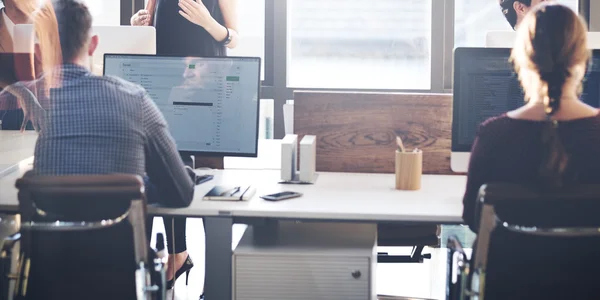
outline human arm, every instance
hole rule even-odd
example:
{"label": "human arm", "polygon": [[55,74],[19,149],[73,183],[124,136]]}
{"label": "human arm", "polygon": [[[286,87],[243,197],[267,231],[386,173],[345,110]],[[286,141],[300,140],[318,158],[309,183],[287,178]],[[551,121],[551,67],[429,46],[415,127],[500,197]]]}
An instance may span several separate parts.
{"label": "human arm", "polygon": [[466,189],[463,201],[463,219],[465,222],[473,232],[477,232],[479,225],[476,216],[480,213],[476,211],[477,205],[477,200],[480,187],[484,184],[489,183],[490,177],[489,172],[490,168],[489,166],[492,158],[489,137],[486,136],[484,132],[484,126],[482,125],[472,147],[468,171]]}
{"label": "human arm", "polygon": [[228,32],[231,40],[227,45],[228,48],[235,48],[239,42],[238,27],[237,0],[219,0],[219,6],[222,12],[225,24],[221,25],[218,21],[213,18],[210,13],[201,0],[182,0],[178,3],[181,10],[178,12],[189,21],[204,28],[215,40],[220,42],[226,40]]}
{"label": "human arm", "polygon": [[131,17],[130,22],[131,26],[150,26],[151,16],[149,11],[145,9],[141,9]]}
{"label": "human arm", "polygon": [[135,14],[131,17],[130,22],[132,26],[149,26],[153,24],[153,17],[155,12],[156,4],[156,0],[148,0],[145,9],[140,10]]}
{"label": "human arm", "polygon": [[[37,98],[31,90],[31,87],[26,86],[26,83],[18,82],[4,88],[4,89],[0,94],[0,102],[9,101],[10,96],[16,98],[24,114],[23,122],[21,126],[21,131],[24,131],[29,121],[31,121],[33,126],[36,131],[41,131],[45,124],[45,119],[46,111],[40,104]],[[35,87],[34,82],[29,84]]]}
{"label": "human arm", "polygon": [[142,107],[144,116],[143,118],[146,141],[145,152],[146,168],[146,172],[150,180],[156,188],[158,196],[159,204],[171,207],[187,207],[192,202],[195,184],[186,170],[177,150],[175,143],[169,132],[166,121],[147,93],[144,93]]}

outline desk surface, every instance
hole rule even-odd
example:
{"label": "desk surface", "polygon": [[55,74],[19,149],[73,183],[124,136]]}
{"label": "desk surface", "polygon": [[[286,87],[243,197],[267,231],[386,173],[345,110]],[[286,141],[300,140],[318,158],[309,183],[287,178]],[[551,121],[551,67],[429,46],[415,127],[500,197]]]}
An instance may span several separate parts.
{"label": "desk surface", "polygon": [[[215,175],[215,179],[196,188],[194,200],[189,207],[178,209],[150,207],[149,212],[156,215],[177,215],[193,217],[211,216],[259,217],[302,219],[315,220],[333,220],[391,222],[462,223],[462,196],[466,179],[462,176],[424,175],[422,182],[422,189],[418,191],[398,191],[394,189],[394,175],[386,174],[328,173],[320,173],[317,182],[313,185],[286,185],[278,184],[279,170],[218,170],[209,172]],[[255,195],[250,201],[206,201],[201,198],[216,184],[252,184],[258,189]],[[0,180],[0,212],[17,212],[17,189],[13,186],[20,173],[16,172]],[[276,202],[264,201],[258,196],[288,190],[304,193],[303,197]],[[20,168],[27,169],[27,162],[23,162]]]}
{"label": "desk surface", "polygon": [[20,162],[22,160],[32,156],[34,152],[35,145],[38,134],[32,131],[27,131],[22,133],[18,131],[4,131],[0,130],[0,164],[12,164]]}
{"label": "desk surface", "polygon": [[[0,130],[0,164],[14,164],[33,156],[35,145],[37,138],[37,133],[31,131],[27,131],[22,133],[18,131],[4,131]],[[279,150],[280,140],[259,140],[258,147],[258,158],[232,157],[225,157],[224,162],[225,169],[279,169],[281,162],[281,153]]]}
{"label": "desk surface", "polygon": [[[262,217],[321,220],[330,220],[394,222],[462,223],[462,198],[466,181],[465,176],[424,175],[422,181],[422,189],[418,191],[398,191],[394,189],[394,174],[320,173],[316,183],[312,185],[286,185],[278,184],[280,163],[278,147],[279,141],[263,141],[259,145],[259,158],[226,158],[225,162],[226,170],[197,171],[201,173],[210,173],[216,175],[214,180],[196,187],[194,200],[190,206],[182,209],[150,208],[151,213],[159,215],[205,216]],[[254,184],[258,190],[252,200],[241,202],[205,201],[201,199],[215,184]],[[20,171],[8,175],[0,179],[0,212],[17,212],[17,191],[13,183],[23,172],[31,167],[26,160],[20,163]],[[22,143],[14,148],[7,145],[0,148],[0,154],[11,153],[12,157],[28,158],[32,154],[36,136],[28,133],[20,137],[8,136]],[[303,193],[304,197],[276,202],[263,201],[259,196],[285,190],[289,190]],[[2,146],[7,139],[4,133],[0,138]]]}
{"label": "desk surface", "polygon": [[[179,209],[153,208],[151,213],[160,214],[194,216],[206,216],[229,215],[237,217],[262,217],[302,219],[395,222],[462,223],[462,198],[466,181],[465,176],[424,175],[422,181],[422,189],[418,191],[398,191],[394,189],[395,179],[393,174],[321,173],[314,185],[292,185],[278,184],[280,173],[276,170],[221,170],[213,172],[216,179],[196,188],[194,200],[188,208]],[[222,201],[205,201],[201,198],[216,184],[253,184],[257,189],[256,195],[249,201],[226,202]],[[258,196],[288,190],[303,193],[303,197],[276,202],[264,201]]]}

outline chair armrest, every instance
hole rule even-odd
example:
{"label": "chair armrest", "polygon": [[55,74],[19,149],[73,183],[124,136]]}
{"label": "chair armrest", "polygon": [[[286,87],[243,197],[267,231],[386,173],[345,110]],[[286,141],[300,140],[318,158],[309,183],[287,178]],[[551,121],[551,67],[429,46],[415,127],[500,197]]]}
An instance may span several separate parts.
{"label": "chair armrest", "polygon": [[21,233],[16,233],[7,237],[3,240],[2,245],[0,252],[0,257],[4,257],[5,253],[8,254],[12,254],[12,250],[18,241],[20,241],[21,237]]}
{"label": "chair armrest", "polygon": [[466,254],[460,242],[456,236],[449,236],[447,243],[448,254],[447,265],[447,279],[446,300],[460,300],[465,299],[464,289],[467,288],[467,281],[469,270],[469,262]]}
{"label": "chair armrest", "polygon": [[0,300],[6,300],[11,299],[10,295],[11,291],[10,286],[10,282],[15,279],[12,273],[11,275],[12,268],[13,250],[16,244],[21,238],[21,233],[16,233],[6,238],[2,241],[0,252]]}

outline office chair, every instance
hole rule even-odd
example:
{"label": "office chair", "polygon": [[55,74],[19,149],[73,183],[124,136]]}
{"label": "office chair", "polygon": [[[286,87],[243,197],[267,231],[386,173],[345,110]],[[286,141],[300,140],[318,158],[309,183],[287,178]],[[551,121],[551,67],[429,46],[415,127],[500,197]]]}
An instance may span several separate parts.
{"label": "office chair", "polygon": [[[11,289],[15,300],[22,299],[116,299],[161,300],[166,299],[164,265],[148,247],[144,222],[146,213],[146,207],[143,180],[138,176],[126,175],[70,176],[36,176],[29,172],[17,182],[20,211],[22,221],[20,232],[4,240],[0,254],[1,262],[0,299],[9,299]],[[17,243],[20,248],[16,273],[11,273],[11,256],[16,255],[13,249]]]}
{"label": "office chair", "polygon": [[447,300],[479,299],[600,299],[600,286],[597,281],[600,276],[600,257],[597,253],[600,245],[600,185],[580,185],[572,188],[557,190],[541,190],[536,187],[512,184],[489,184],[481,187],[478,197],[478,236],[470,261],[457,238],[451,236],[448,241]]}

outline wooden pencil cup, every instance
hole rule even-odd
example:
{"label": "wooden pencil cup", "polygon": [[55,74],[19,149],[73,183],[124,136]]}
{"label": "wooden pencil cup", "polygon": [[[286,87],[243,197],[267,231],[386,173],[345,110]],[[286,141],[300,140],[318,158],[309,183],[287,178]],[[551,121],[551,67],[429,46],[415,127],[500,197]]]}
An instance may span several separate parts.
{"label": "wooden pencil cup", "polygon": [[395,164],[396,186],[396,190],[418,190],[421,188],[422,166],[422,151],[418,150],[417,152],[404,152],[396,151],[395,156]]}

